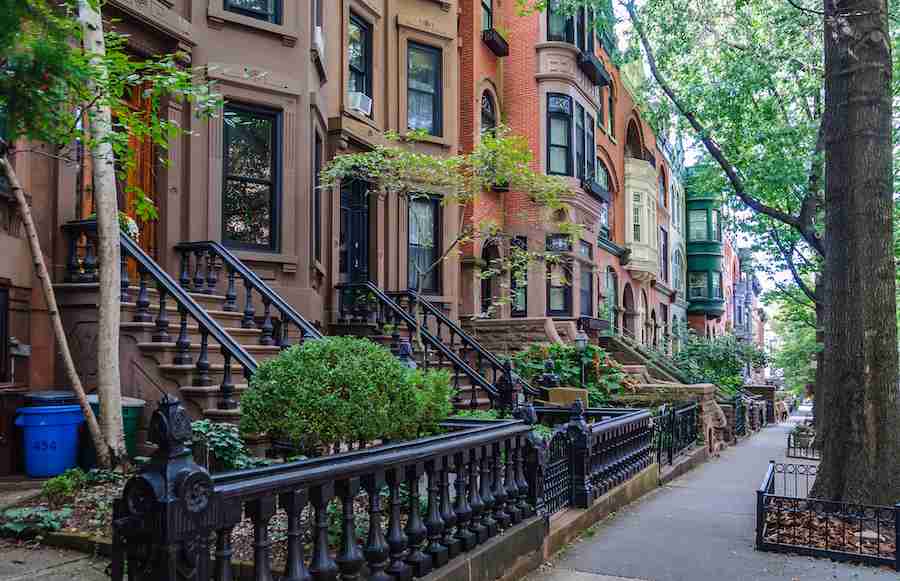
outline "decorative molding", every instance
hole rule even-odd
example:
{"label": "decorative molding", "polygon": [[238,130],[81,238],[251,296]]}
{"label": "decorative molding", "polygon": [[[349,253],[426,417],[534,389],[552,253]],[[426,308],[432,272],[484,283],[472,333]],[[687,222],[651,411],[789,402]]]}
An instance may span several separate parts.
{"label": "decorative molding", "polygon": [[442,30],[437,22],[430,18],[424,17],[410,16],[399,14],[397,16],[397,24],[399,28],[405,28],[428,34],[451,41],[456,40],[456,34],[452,31]]}
{"label": "decorative molding", "polygon": [[229,22],[282,36],[282,42],[285,46],[292,47],[296,45],[299,36],[298,25],[298,13],[300,2],[288,1],[283,2],[282,24],[276,24],[247,16],[224,9],[224,0],[208,0],[207,18],[212,29],[221,29],[225,22]]}
{"label": "decorative molding", "polygon": [[110,0],[111,4],[131,16],[172,37],[186,43],[191,47],[195,45],[191,22],[176,13],[173,9],[173,3],[169,0]]}
{"label": "decorative molding", "polygon": [[285,75],[273,73],[265,69],[238,64],[212,63],[207,64],[207,77],[256,89],[265,89],[276,92],[297,96],[302,95],[302,86],[298,79]]}

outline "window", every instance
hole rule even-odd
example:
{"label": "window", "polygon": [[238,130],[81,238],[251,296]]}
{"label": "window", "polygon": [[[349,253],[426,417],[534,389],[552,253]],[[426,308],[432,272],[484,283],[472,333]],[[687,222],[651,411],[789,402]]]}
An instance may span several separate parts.
{"label": "window", "polygon": [[566,234],[552,234],[547,237],[546,242],[546,250],[552,252],[568,252],[572,250],[572,244],[570,236]]}
{"label": "window", "polygon": [[348,28],[349,39],[348,44],[349,76],[349,91],[361,93],[371,98],[373,97],[372,84],[372,30],[370,25],[364,20],[351,13]]}
{"label": "window", "polygon": [[571,144],[572,114],[572,100],[569,96],[557,94],[548,94],[548,169],[547,173],[557,175],[572,175],[572,151]]}
{"label": "window", "polygon": [[551,0],[547,8],[548,16],[548,41],[555,41],[572,43],[574,40],[574,23],[572,18],[566,16],[562,11],[559,0]]}
{"label": "window", "polygon": [[609,205],[606,203],[602,203],[600,211],[600,216],[598,228],[598,239],[603,240],[609,240],[611,231],[610,229],[609,212]]}
{"label": "window", "polygon": [[636,192],[633,196],[633,242],[641,242],[642,238],[642,227],[643,205],[642,195]]}
{"label": "window", "polygon": [[590,114],[586,114],[585,126],[586,130],[585,141],[587,153],[585,161],[586,165],[585,170],[585,176],[589,179],[595,179],[595,173],[596,147],[594,128],[594,119]]}
{"label": "window", "polygon": [[707,210],[691,210],[689,213],[689,240],[706,240],[708,237],[707,222]]}
{"label": "window", "polygon": [[575,43],[578,48],[583,51],[586,49],[586,9],[583,7],[577,9],[575,27]]}
{"label": "window", "polygon": [[552,263],[547,265],[547,316],[571,316],[571,306],[572,292],[571,285],[566,274],[568,265],[561,260]]}
{"label": "window", "polygon": [[717,210],[712,210],[711,214],[712,216],[712,225],[711,229],[714,240],[718,241],[722,241],[722,232],[720,216],[720,212]]}
{"label": "window", "polygon": [[696,298],[707,298],[708,288],[707,282],[708,278],[708,273],[704,272],[691,272],[689,275],[689,298],[693,299]]}
{"label": "window", "polygon": [[495,129],[497,125],[497,116],[495,104],[493,99],[489,92],[485,91],[482,96],[481,103],[481,133],[484,134]]}
{"label": "window", "polygon": [[231,246],[249,249],[277,250],[278,242],[277,219],[280,197],[281,112],[229,103],[225,107],[223,119],[224,129],[224,142],[222,212],[222,241]]}
{"label": "window", "polygon": [[605,189],[611,191],[610,185],[609,172],[604,162],[600,158],[596,158],[595,165],[596,170],[595,177],[595,181]]}
{"label": "window", "polygon": [[663,175],[662,171],[659,176],[659,204],[664,207],[668,207],[667,192],[664,173]]}
{"label": "window", "polygon": [[718,299],[723,298],[722,272],[711,272],[712,292],[712,297]]}
{"label": "window", "polygon": [[260,20],[281,25],[282,0],[224,0],[224,7],[225,10]]}
{"label": "window", "polygon": [[617,323],[618,321],[616,310],[618,306],[618,295],[617,291],[618,285],[618,276],[610,266],[607,270],[606,285],[606,304],[608,312],[607,318],[612,322],[613,329],[617,331],[618,329]]}
{"label": "window", "polygon": [[614,92],[611,85],[607,91],[607,98],[608,104],[607,108],[608,122],[608,130],[610,135],[614,140],[616,131],[615,122],[615,101]]}
{"label": "window", "polygon": [[[593,280],[594,276],[591,266],[583,263],[581,269],[579,286],[580,300],[580,314],[583,316],[594,317],[593,302]],[[592,259],[592,246],[587,241],[581,241],[579,247],[579,254],[587,258]]]}
{"label": "window", "polygon": [[523,317],[527,315],[527,300],[528,268],[527,261],[519,259],[523,253],[527,253],[528,249],[528,242],[527,237],[521,236],[517,236],[510,241],[513,248],[511,252],[513,259],[513,265],[518,265],[518,269],[514,266],[511,272],[511,315],[514,317]]}
{"label": "window", "polygon": [[668,262],[669,260],[668,256],[669,250],[669,233],[661,226],[659,234],[659,248],[660,270],[660,277],[664,283],[669,281],[669,266]]}
{"label": "window", "polygon": [[442,110],[441,79],[442,57],[440,49],[411,42],[408,45],[408,58],[407,127],[414,130],[425,130],[429,135],[442,136]]}
{"label": "window", "polygon": [[[440,230],[439,226],[440,206],[440,200],[436,198],[420,195],[409,200],[408,225],[409,236],[408,255],[408,285],[410,289],[415,289],[426,293],[439,294],[439,280],[440,265],[432,267],[440,256]],[[418,279],[422,274],[421,287],[419,289]]]}
{"label": "window", "polygon": [[314,0],[313,12],[314,18],[314,26],[321,27],[323,24],[323,4],[325,0]]}
{"label": "window", "polygon": [[583,106],[576,102],[575,105],[575,140],[576,152],[575,157],[576,177],[583,179],[586,177],[585,172],[585,113]]}
{"label": "window", "polygon": [[482,30],[490,30],[494,27],[493,24],[493,0],[482,0]]}
{"label": "window", "polygon": [[680,292],[684,292],[684,264],[682,255],[680,250],[676,250],[673,256],[672,267],[673,272],[672,273],[673,285],[676,290]]}
{"label": "window", "polygon": [[321,174],[323,159],[323,141],[319,131],[314,131],[315,135],[314,141],[313,164],[313,206],[312,210],[313,214],[313,241],[314,257],[316,261],[322,262],[322,209]]}

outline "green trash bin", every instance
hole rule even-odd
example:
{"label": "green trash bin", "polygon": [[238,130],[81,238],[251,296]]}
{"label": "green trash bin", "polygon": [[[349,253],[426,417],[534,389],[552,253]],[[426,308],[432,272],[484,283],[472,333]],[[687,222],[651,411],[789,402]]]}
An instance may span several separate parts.
{"label": "green trash bin", "polygon": [[[136,456],[137,434],[141,418],[146,402],[140,399],[122,396],[122,407],[123,423],[127,454],[132,458]],[[82,448],[80,464],[84,469],[89,470],[96,467],[96,452],[90,435],[86,435],[85,444]],[[95,393],[88,395],[88,401],[95,415],[99,418],[99,398]]]}

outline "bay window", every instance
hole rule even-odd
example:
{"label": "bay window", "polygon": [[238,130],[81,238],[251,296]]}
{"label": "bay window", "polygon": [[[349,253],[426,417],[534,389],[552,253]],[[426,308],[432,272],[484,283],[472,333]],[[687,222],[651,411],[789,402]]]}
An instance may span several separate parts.
{"label": "bay window", "polygon": [[711,275],[712,297],[718,299],[722,299],[723,297],[722,272],[712,272]]}
{"label": "bay window", "polygon": [[718,241],[722,241],[722,231],[720,217],[720,212],[717,210],[712,210],[711,214],[712,218],[711,230],[712,234],[714,240]]}
{"label": "bay window", "polygon": [[555,41],[572,43],[574,40],[574,23],[572,18],[568,16],[562,11],[561,2],[558,0],[551,0],[547,6],[548,20],[548,41]]}
{"label": "bay window", "polygon": [[707,211],[705,210],[691,210],[689,213],[689,221],[688,230],[689,240],[695,241],[708,240]]}
{"label": "bay window", "polygon": [[434,47],[409,42],[407,58],[407,127],[412,130],[425,130],[429,135],[442,136],[442,82],[441,78],[442,58],[441,51]]}
{"label": "bay window", "polygon": [[575,139],[576,153],[575,157],[576,177],[583,180],[585,177],[585,112],[583,106],[576,102],[575,105]]}
{"label": "bay window", "polygon": [[633,241],[639,243],[642,241],[642,232],[644,208],[642,193],[633,193]]}

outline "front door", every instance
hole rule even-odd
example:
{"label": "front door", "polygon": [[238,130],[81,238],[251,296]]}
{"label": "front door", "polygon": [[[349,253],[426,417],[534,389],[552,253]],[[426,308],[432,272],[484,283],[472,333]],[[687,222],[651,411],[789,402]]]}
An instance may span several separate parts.
{"label": "front door", "polygon": [[[137,222],[140,232],[138,240],[140,247],[154,260],[158,259],[157,228],[157,219],[144,220],[138,215],[142,212],[139,206],[140,195],[136,192],[141,191],[145,198],[159,210],[155,188],[153,144],[149,137],[140,138],[132,135],[129,138],[129,147],[134,153],[134,165],[121,172],[126,175],[124,180],[117,179],[117,186],[120,209]],[[149,116],[151,103],[144,93],[143,88],[132,88],[126,98],[126,103],[131,110],[139,114]]]}
{"label": "front door", "polygon": [[341,220],[339,274],[341,282],[368,282],[369,278],[369,183],[355,180],[342,185],[341,192]]}

